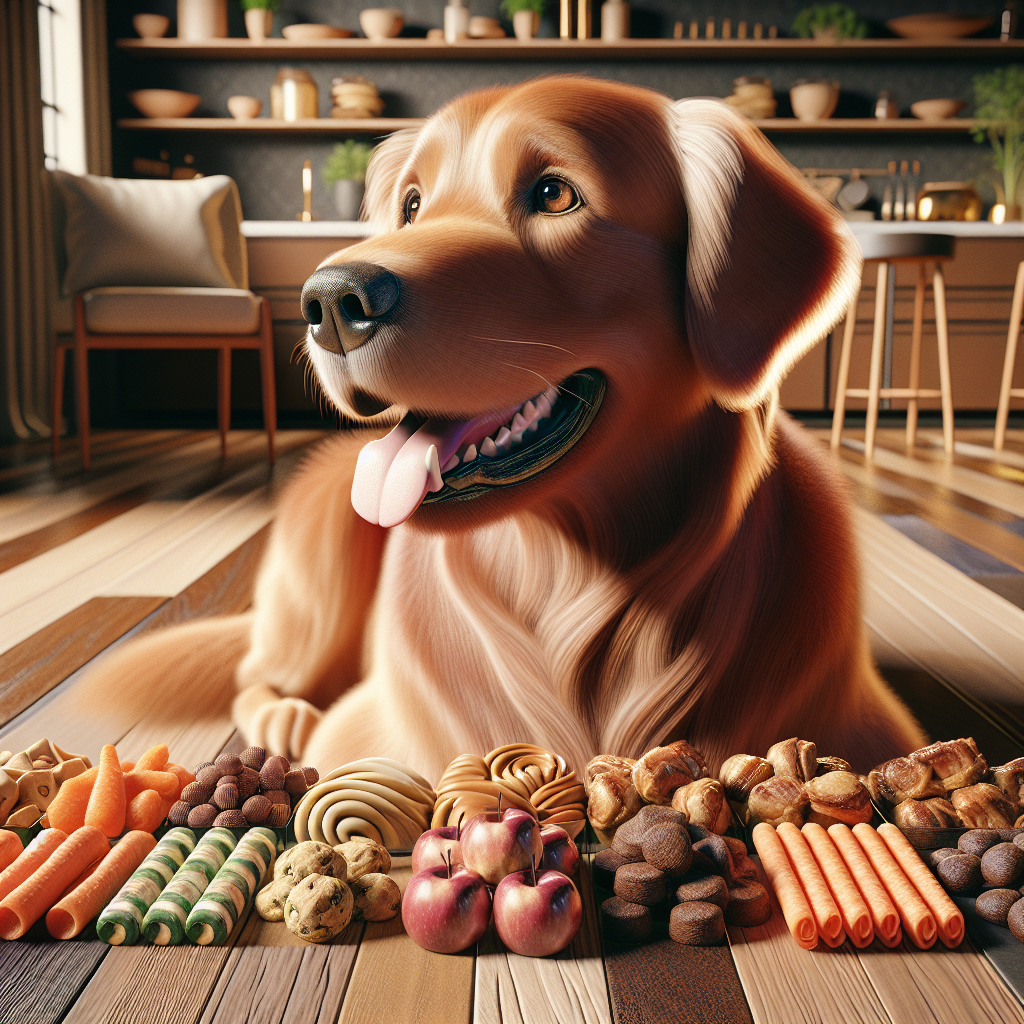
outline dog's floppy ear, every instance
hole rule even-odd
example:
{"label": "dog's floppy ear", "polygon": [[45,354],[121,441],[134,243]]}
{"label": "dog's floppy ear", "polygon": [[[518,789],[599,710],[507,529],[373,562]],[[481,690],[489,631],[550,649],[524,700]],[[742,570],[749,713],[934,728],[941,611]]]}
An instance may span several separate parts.
{"label": "dog's floppy ear", "polygon": [[680,171],[688,221],[686,327],[693,355],[720,405],[737,411],[762,403],[794,363],[832,328],[846,311],[860,279],[861,256],[858,245],[837,212],[808,187],[760,133],[724,104],[708,100],[682,100],[669,107],[669,129]]}
{"label": "dog's floppy ear", "polygon": [[397,179],[412,152],[419,135],[419,129],[402,129],[394,133],[374,148],[365,176],[365,189],[361,212],[362,219],[371,222],[376,233],[395,229],[395,211],[398,200],[395,191]]}

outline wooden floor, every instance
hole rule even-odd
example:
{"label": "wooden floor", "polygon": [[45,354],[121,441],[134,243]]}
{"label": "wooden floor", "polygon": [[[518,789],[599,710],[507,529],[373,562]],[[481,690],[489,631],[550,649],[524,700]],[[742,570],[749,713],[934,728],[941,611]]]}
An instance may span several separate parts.
{"label": "wooden floor", "polygon": [[[49,942],[36,928],[27,940],[0,945],[0,1022],[232,1024],[248,1022],[507,1024],[700,1022],[950,1024],[1024,1022],[1024,1007],[983,954],[968,942],[957,951],[884,950],[805,952],[789,939],[779,913],[763,929],[730,929],[728,946],[693,950],[665,940],[637,950],[602,947],[587,862],[580,881],[586,909],[585,925],[569,952],[547,961],[507,954],[493,934],[464,956],[442,957],[420,950],[395,923],[352,926],[335,944],[312,947],[252,915],[227,948],[110,948],[88,936],[66,943]],[[167,741],[176,760],[192,763],[240,743],[221,704],[209,707],[203,727],[169,734],[161,712],[174,708],[175,694],[155,694],[146,717],[117,706],[97,709],[79,685],[83,666],[132,635],[185,619],[245,610],[280,488],[319,432],[279,433],[279,460],[270,472],[261,433],[232,432],[223,462],[213,432],[100,433],[94,441],[94,470],[83,476],[72,444],[52,470],[44,441],[0,450],[0,747],[17,750],[44,735],[94,756],[103,742],[116,742],[123,757],[134,757],[154,741]],[[990,448],[991,431],[959,431],[955,457],[946,460],[937,431],[924,430],[914,451],[905,451],[901,431],[882,430],[874,466],[865,465],[860,435],[852,431],[837,457],[855,498],[864,562],[865,616],[882,670],[934,736],[974,735],[992,760],[1008,759],[1024,749],[1024,431],[1014,431],[999,458]],[[407,862],[398,861],[395,876],[408,877]]]}

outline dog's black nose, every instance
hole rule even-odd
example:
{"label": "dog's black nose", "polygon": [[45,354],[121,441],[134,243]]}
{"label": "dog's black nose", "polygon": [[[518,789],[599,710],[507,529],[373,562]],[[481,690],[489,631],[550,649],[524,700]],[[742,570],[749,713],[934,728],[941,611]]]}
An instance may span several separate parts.
{"label": "dog's black nose", "polygon": [[400,297],[399,279],[385,268],[368,262],[353,262],[322,268],[313,273],[304,284],[301,296],[302,317],[310,324],[314,341],[325,350],[337,353],[350,352],[364,344],[395,311]]}

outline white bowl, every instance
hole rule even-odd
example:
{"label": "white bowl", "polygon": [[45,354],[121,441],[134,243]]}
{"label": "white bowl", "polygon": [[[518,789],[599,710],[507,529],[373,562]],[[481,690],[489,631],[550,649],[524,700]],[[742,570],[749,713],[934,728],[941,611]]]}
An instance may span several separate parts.
{"label": "white bowl", "polygon": [[189,116],[199,105],[202,98],[198,95],[170,89],[143,89],[127,93],[129,101],[147,118],[183,118]]}
{"label": "white bowl", "polygon": [[914,117],[928,120],[945,119],[954,117],[966,107],[966,102],[948,98],[941,98],[918,101],[911,105],[911,112]]}
{"label": "white bowl", "polygon": [[132,24],[138,34],[141,38],[159,38],[164,36],[170,25],[170,19],[162,14],[142,13],[132,16]]}
{"label": "white bowl", "polygon": [[243,120],[256,118],[261,114],[263,103],[257,98],[245,95],[236,95],[228,98],[226,104],[231,115],[236,119]]}
{"label": "white bowl", "polygon": [[789,91],[794,114],[800,120],[811,121],[830,118],[838,102],[840,88],[838,82],[823,80],[799,82],[793,85]]}
{"label": "white bowl", "polygon": [[374,8],[361,11],[359,17],[360,25],[367,38],[374,41],[382,41],[386,39],[397,37],[404,25],[404,17],[402,11],[396,8]]}

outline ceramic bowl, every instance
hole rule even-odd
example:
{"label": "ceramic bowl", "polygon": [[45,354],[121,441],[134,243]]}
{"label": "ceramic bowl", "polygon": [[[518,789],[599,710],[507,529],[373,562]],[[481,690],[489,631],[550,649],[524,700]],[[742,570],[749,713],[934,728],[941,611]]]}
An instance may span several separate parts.
{"label": "ceramic bowl", "polygon": [[260,115],[263,105],[261,101],[254,97],[243,95],[236,95],[228,98],[226,106],[234,118],[241,120],[253,119]]}
{"label": "ceramic bowl", "polygon": [[350,38],[354,34],[351,30],[323,24],[305,23],[286,26],[282,28],[282,36],[286,39],[293,41],[309,41],[336,38]]}
{"label": "ceramic bowl", "polygon": [[144,116],[151,118],[181,118],[189,116],[200,104],[202,98],[198,95],[175,90],[161,89],[143,89],[127,93],[128,99]]}
{"label": "ceramic bowl", "polygon": [[799,80],[790,88],[790,98],[794,113],[797,119],[808,121],[830,118],[838,102],[840,87],[838,82],[826,80]]}
{"label": "ceramic bowl", "polygon": [[974,17],[945,13],[909,15],[887,21],[886,26],[897,35],[906,38],[935,39],[945,39],[962,38],[975,34],[993,23],[994,19],[990,17]]}
{"label": "ceramic bowl", "polygon": [[367,38],[374,41],[381,41],[398,36],[404,25],[404,17],[401,11],[395,8],[372,8],[361,11],[359,17],[360,25]]}
{"label": "ceramic bowl", "polygon": [[966,102],[953,99],[944,98],[940,99],[921,100],[912,104],[910,109],[914,117],[927,120],[944,119],[954,117],[966,107]]}
{"label": "ceramic bowl", "polygon": [[470,16],[468,33],[471,38],[503,38],[507,35],[496,18],[481,16]]}
{"label": "ceramic bowl", "polygon": [[141,38],[159,38],[164,36],[170,25],[170,19],[164,15],[147,13],[143,13],[132,16],[132,23],[135,30]]}

